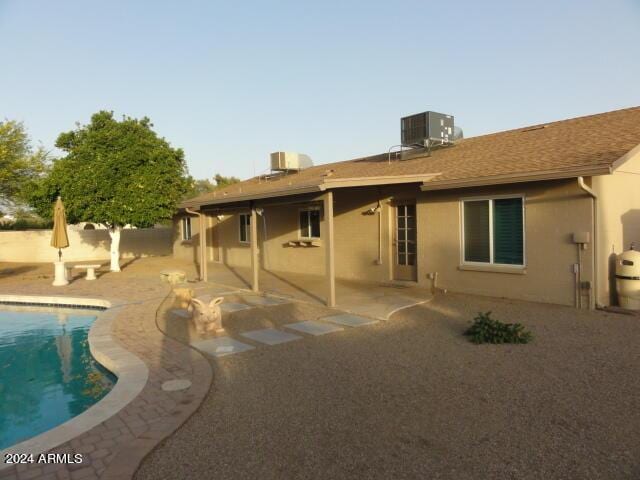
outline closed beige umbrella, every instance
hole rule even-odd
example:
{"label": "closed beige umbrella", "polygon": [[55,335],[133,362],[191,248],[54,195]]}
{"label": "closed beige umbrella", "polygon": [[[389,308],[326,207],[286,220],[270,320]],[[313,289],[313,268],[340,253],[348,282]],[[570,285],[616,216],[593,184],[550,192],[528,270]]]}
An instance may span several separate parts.
{"label": "closed beige umbrella", "polygon": [[51,246],[59,249],[59,261],[61,261],[61,249],[69,247],[69,242],[66,227],[67,227],[66,218],[64,207],[60,196],[58,196],[54,209],[54,217],[53,215],[54,222],[51,242]]}

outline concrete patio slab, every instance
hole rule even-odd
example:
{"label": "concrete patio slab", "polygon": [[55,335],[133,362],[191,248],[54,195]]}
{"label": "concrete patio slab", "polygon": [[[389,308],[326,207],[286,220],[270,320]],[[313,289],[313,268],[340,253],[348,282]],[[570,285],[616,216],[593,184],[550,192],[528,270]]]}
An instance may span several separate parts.
{"label": "concrete patio slab", "polygon": [[308,334],[316,336],[323,335],[344,330],[344,328],[334,325],[324,323],[312,320],[284,325],[285,327],[299,331]]}
{"label": "concrete patio slab", "polygon": [[350,314],[340,314],[326,317],[322,317],[320,320],[329,322],[350,327],[356,327],[378,323],[378,320]]}
{"label": "concrete patio slab", "polygon": [[231,313],[252,308],[250,305],[243,304],[239,303],[235,303],[231,302],[227,303],[223,302],[220,306],[221,310],[225,313]]}
{"label": "concrete patio slab", "polygon": [[[337,308],[348,313],[364,315],[385,321],[398,311],[429,301],[433,296],[428,289],[414,284],[363,282],[336,278],[336,296]],[[289,299],[315,304],[324,305],[326,300],[326,278],[322,275],[296,274],[259,269],[259,283],[262,292]],[[247,296],[253,295],[246,288],[250,288],[251,270],[245,267],[230,267],[215,263],[209,263],[209,282],[219,285],[226,285],[231,289],[237,289],[239,294],[243,289]]]}
{"label": "concrete patio slab", "polygon": [[221,357],[238,353],[254,349],[255,347],[238,341],[228,336],[224,336],[215,338],[197,341],[190,344],[197,349],[203,352],[216,357]]}
{"label": "concrete patio slab", "polygon": [[265,328],[267,329],[256,330],[243,333],[241,335],[255,341],[269,345],[275,345],[300,339],[303,338],[297,335],[271,328]]}

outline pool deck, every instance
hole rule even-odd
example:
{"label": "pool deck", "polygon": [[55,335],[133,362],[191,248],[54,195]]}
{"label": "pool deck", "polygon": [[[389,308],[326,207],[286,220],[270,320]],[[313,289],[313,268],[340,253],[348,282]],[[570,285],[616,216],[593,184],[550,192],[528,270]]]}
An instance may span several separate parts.
{"label": "pool deck", "polygon": [[[199,352],[162,334],[156,326],[156,313],[170,293],[170,286],[159,281],[159,271],[168,267],[184,269],[192,279],[196,273],[189,264],[181,264],[167,257],[132,260],[124,260],[122,273],[99,272],[98,281],[86,281],[80,273],[65,287],[52,287],[52,265],[28,265],[0,264],[0,295],[15,295],[59,296],[106,300],[114,306],[106,312],[107,325],[102,317],[96,323],[103,322],[90,336],[94,355],[120,374],[123,382],[115,387],[124,403],[100,402],[94,406],[95,412],[77,429],[66,428],[66,434],[70,439],[45,453],[83,454],[83,462],[76,464],[24,464],[12,466],[0,465],[0,479],[118,479],[130,478],[144,457],[161,441],[176,430],[198,408],[208,391],[212,380],[212,371],[209,363]],[[161,387],[166,381],[186,381],[192,383],[188,389],[167,391]],[[130,362],[119,366],[108,362],[128,356]],[[139,364],[136,368],[134,358],[142,361],[148,370],[146,379]],[[126,379],[126,375],[147,381],[137,386]],[[119,349],[105,342],[109,336],[124,348]],[[99,424],[91,426],[91,417],[100,419]],[[172,382],[175,386],[188,382]]]}

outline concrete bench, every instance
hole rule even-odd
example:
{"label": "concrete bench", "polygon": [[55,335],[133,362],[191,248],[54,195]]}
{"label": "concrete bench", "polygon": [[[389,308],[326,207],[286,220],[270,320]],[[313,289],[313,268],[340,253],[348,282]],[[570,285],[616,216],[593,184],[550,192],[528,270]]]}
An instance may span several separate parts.
{"label": "concrete bench", "polygon": [[72,276],[72,269],[76,268],[79,269],[86,269],[86,280],[96,280],[95,269],[101,267],[101,264],[80,264],[78,265],[69,265],[65,268],[67,268],[67,279],[70,280]]}

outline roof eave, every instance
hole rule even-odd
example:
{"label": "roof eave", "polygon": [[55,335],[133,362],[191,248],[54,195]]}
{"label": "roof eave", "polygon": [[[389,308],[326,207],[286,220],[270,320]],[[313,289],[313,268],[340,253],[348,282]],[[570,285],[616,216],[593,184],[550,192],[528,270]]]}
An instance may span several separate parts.
{"label": "roof eave", "polygon": [[316,185],[297,187],[288,187],[283,189],[260,193],[244,195],[236,195],[225,197],[211,199],[193,200],[188,200],[181,203],[178,208],[182,209],[187,208],[195,208],[207,205],[217,205],[242,202],[276,197],[293,196],[308,193],[316,193],[330,189],[354,187],[410,183],[420,183],[425,182],[441,174],[435,172],[434,174],[367,177],[333,178],[325,178],[321,183]]}
{"label": "roof eave", "polygon": [[562,179],[583,176],[604,175],[612,173],[612,168],[610,164],[603,164],[594,166],[580,167],[563,170],[555,170],[541,171],[529,173],[498,175],[465,179],[457,179],[438,181],[427,181],[419,188],[423,191],[429,191],[472,187],[514,183]]}
{"label": "roof eave", "polygon": [[313,193],[321,191],[324,189],[322,185],[312,185],[314,186],[292,187],[281,190],[262,193],[243,195],[236,195],[228,197],[224,197],[211,199],[204,199],[196,201],[185,201],[179,204],[178,208],[182,209],[187,208],[198,207],[206,205],[215,205],[242,202],[266,198],[296,195],[307,193]]}

